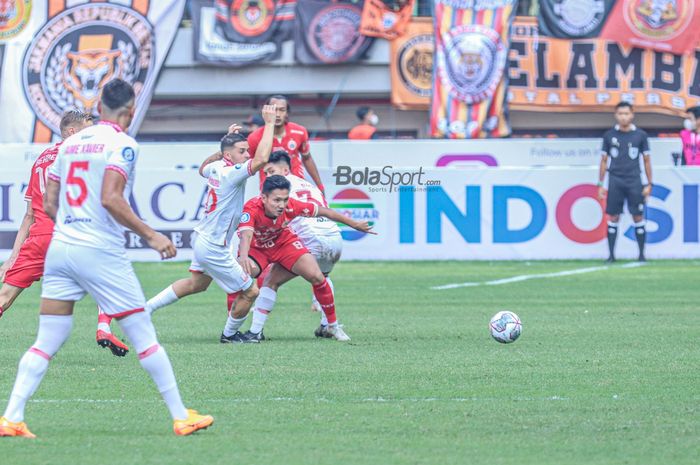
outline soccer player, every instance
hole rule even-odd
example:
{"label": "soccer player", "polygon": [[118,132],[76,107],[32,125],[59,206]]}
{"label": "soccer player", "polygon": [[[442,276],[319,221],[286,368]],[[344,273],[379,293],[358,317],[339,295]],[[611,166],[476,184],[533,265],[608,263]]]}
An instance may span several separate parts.
{"label": "soccer player", "polygon": [[[315,162],[311,155],[309,142],[308,131],[303,126],[289,121],[289,116],[291,109],[287,97],[280,95],[273,95],[266,100],[266,105],[275,105],[277,110],[275,121],[273,145],[272,150],[285,150],[291,157],[291,173],[301,178],[305,177],[304,167],[318,188],[324,193],[324,188]],[[250,151],[254,153],[262,137],[263,129],[259,128],[251,133],[248,137]],[[265,173],[260,171],[260,185],[261,189],[265,178]]]}
{"label": "soccer player", "polygon": [[[639,262],[645,262],[644,248],[646,235],[644,216],[644,207],[652,188],[652,172],[648,139],[646,132],[633,125],[634,114],[632,105],[626,102],[621,102],[616,105],[615,116],[617,124],[604,134],[598,184],[600,200],[606,198],[606,190],[604,186],[605,172],[609,172],[606,208],[608,216],[608,234],[609,257],[607,263],[615,262],[614,248],[618,233],[619,221],[625,201],[634,221],[635,234],[639,249]],[[643,156],[647,185],[642,184],[639,155]],[[610,165],[608,168],[608,158],[610,158]]]}
{"label": "soccer player", "polygon": [[195,228],[197,235],[193,244],[194,257],[189,269],[191,274],[189,278],[178,280],[148,301],[146,308],[151,313],[186,296],[206,290],[213,279],[229,295],[242,291],[235,307],[230,312],[219,342],[259,342],[242,338],[239,329],[246,319],[248,311],[259,292],[256,284],[243,270],[234,256],[230,246],[232,236],[237,229],[243,208],[246,182],[267,163],[271,152],[276,111],[274,105],[265,105],[261,113],[265,122],[263,136],[252,160],[248,152],[248,143],[243,136],[235,132],[227,134],[222,140],[220,152],[207,158],[200,168],[200,173],[207,178],[209,188],[203,217]]}
{"label": "soccer player", "polygon": [[274,175],[266,178],[261,195],[248,201],[245,205],[238,230],[240,238],[239,253],[239,261],[246,272],[251,276],[256,277],[272,263],[277,263],[293,274],[301,276],[312,284],[314,294],[327,318],[327,334],[339,341],[350,341],[349,337],[338,324],[335,311],[335,305],[332,290],[315,259],[293,231],[289,227],[289,223],[297,217],[315,217],[322,216],[336,222],[340,222],[360,231],[374,234],[367,221],[359,222],[332,210],[314,203],[290,199],[290,182],[282,176]]}
{"label": "soccer player", "polygon": [[[8,310],[20,293],[42,277],[46,253],[53,234],[54,224],[43,210],[43,197],[48,169],[54,162],[62,142],[58,143],[42,152],[33,165],[28,186],[25,195],[27,210],[17,235],[11,255],[0,267],[0,280],[4,283],[0,289],[0,316]],[[111,318],[100,310],[98,319],[97,342],[100,346],[109,348],[115,356],[125,356],[128,352],[128,347],[120,341],[111,333],[110,326]],[[62,138],[66,138],[93,124],[92,116],[77,110],[71,110],[63,115],[59,124]]]}
{"label": "soccer player", "polygon": [[50,168],[44,205],[46,212],[56,223],[53,237],[46,258],[38,334],[35,342],[20,360],[16,381],[4,415],[0,420],[0,436],[35,437],[24,422],[25,405],[40,383],[48,368],[49,362],[68,338],[72,329],[74,304],[89,292],[104,313],[116,319],[138,353],[141,364],[156,384],[172,416],[175,435],[187,435],[211,425],[214,418],[184,408],[170,362],[165,351],[159,344],[149,315],[144,312],[145,298],[124,247],[124,226],[140,236],[165,259],[176,256],[176,250],[171,241],[142,222],[131,208],[127,200],[132,189],[139,148],[135,140],[124,133],[133,119],[135,100],[134,89],[126,82],[116,78],[103,87],[98,107],[102,121],[66,139],[60,149],[56,161]]}
{"label": "soccer player", "polygon": [[[302,243],[315,258],[333,293],[334,287],[329,275],[342,253],[343,241],[337,224],[323,217],[296,217],[289,225],[292,231],[298,236]],[[246,337],[264,340],[263,328],[266,321],[275,304],[278,287],[297,276],[278,264],[274,264],[265,278],[258,297],[255,302],[251,327]],[[267,176],[280,175],[285,177],[290,183],[290,197],[296,200],[313,203],[319,206],[327,207],[326,200],[318,189],[308,181],[291,174],[290,158],[285,151],[279,150],[272,153],[264,171]],[[321,312],[321,324],[315,331],[316,337],[332,337],[327,330],[328,324],[327,318],[316,298],[313,296],[313,307]]]}

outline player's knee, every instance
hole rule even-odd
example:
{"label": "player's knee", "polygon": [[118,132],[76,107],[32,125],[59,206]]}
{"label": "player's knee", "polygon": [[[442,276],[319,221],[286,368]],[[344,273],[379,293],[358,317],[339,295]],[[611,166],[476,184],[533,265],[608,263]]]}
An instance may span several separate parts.
{"label": "player's knee", "polygon": [[135,351],[140,354],[158,343],[155,329],[151,321],[150,315],[144,312],[139,312],[119,319],[118,322],[123,332],[127,337],[133,346]]}
{"label": "player's knee", "polygon": [[259,294],[259,288],[254,284],[241,294],[241,298],[242,297],[251,302],[252,302],[256,299]]}
{"label": "player's knee", "polygon": [[325,280],[325,276],[319,271],[319,272],[314,274],[310,277],[309,282],[314,286],[322,284]]}

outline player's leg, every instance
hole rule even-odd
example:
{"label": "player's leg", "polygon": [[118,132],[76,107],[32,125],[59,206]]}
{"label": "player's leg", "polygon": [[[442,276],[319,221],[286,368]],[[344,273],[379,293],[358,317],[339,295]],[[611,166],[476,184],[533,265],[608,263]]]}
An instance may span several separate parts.
{"label": "player's leg", "polygon": [[129,347],[121,341],[112,333],[111,328],[112,317],[108,315],[98,306],[98,322],[96,334],[96,343],[101,347],[109,349],[114,356],[123,357],[127,355],[129,351]]}
{"label": "player's leg", "polygon": [[203,273],[201,270],[195,268],[195,263],[193,259],[193,263],[190,267],[191,276],[174,282],[148,301],[146,304],[146,311],[150,314],[161,308],[171,304],[186,296],[202,292],[206,290],[212,282],[212,278]]}
{"label": "player's leg", "polygon": [[16,299],[21,293],[25,288],[15,286],[4,282],[0,288],[0,317],[7,311]]}
{"label": "player's leg", "polygon": [[[165,350],[159,343],[150,316],[145,310],[146,301],[142,289],[131,264],[124,251],[99,250],[92,253],[92,258],[87,252],[74,259],[81,272],[81,282],[86,290],[95,300],[104,313],[116,319],[124,333],[138,354],[141,365],[148,373],[156,385],[174,421],[175,434],[188,434],[198,429],[206,428],[213,422],[213,418],[192,413],[186,409],[182,402],[172,366]],[[93,261],[98,265],[88,266],[88,261]]]}
{"label": "player's leg", "polygon": [[4,283],[0,289],[0,316],[9,309],[15,300],[23,290],[29,287],[36,281],[40,280],[44,273],[45,257],[50,243],[51,235],[38,235],[28,237],[21,247],[17,258],[5,275]]}
{"label": "player's leg", "polygon": [[623,183],[610,175],[608,193],[606,201],[606,213],[608,216],[608,223],[607,234],[609,253],[607,263],[612,263],[616,260],[614,252],[619,228],[619,217],[623,210],[625,196],[625,192]]}
{"label": "player's leg", "polygon": [[643,186],[640,179],[636,179],[631,181],[627,188],[627,201],[629,210],[632,215],[634,223],[635,235],[638,244],[639,252],[638,260],[642,263],[646,261],[644,250],[646,239],[646,230],[644,217],[645,201],[643,194]]}
{"label": "player's leg", "polygon": [[313,287],[314,294],[321,306],[328,320],[328,326],[327,331],[334,338],[339,341],[350,341],[349,337],[338,324],[336,316],[334,297],[330,286],[326,278],[321,271],[314,257],[307,252],[301,256],[296,260],[291,268],[292,272],[302,277],[311,283]]}
{"label": "player's leg", "polygon": [[270,313],[273,309],[276,301],[277,291],[281,285],[296,277],[297,276],[278,264],[274,264],[268,268],[269,272],[266,276],[257,298],[254,304],[252,323],[250,329],[245,335],[248,337],[254,338],[261,341],[265,339],[263,332],[264,326]]}

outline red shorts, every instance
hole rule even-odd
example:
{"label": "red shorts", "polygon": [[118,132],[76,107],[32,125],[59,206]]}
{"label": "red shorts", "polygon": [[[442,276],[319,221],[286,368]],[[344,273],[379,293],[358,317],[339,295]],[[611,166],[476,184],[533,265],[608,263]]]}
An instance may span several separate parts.
{"label": "red shorts", "polygon": [[293,236],[287,241],[282,243],[278,243],[273,247],[265,249],[252,246],[249,251],[249,257],[253,259],[259,265],[261,272],[265,270],[270,263],[277,263],[283,266],[287,270],[291,271],[293,266],[302,255],[310,253],[297,236]]}
{"label": "red shorts", "polygon": [[43,276],[44,268],[45,258],[50,242],[52,238],[52,234],[41,234],[43,235],[28,236],[20,249],[17,259],[11,268],[7,271],[4,282],[9,285],[20,288],[27,288],[31,286],[33,282],[37,281]]}

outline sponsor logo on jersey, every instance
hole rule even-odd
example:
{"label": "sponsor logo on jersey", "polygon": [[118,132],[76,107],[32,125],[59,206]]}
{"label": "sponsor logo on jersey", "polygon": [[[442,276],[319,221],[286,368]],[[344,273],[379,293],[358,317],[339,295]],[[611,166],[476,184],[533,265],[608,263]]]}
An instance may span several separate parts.
{"label": "sponsor logo on jersey", "polygon": [[355,55],[363,43],[363,37],[359,32],[361,20],[361,10],[353,5],[334,4],[320,10],[311,21],[307,33],[307,41],[314,55],[321,61],[328,63],[342,62]]}
{"label": "sponsor logo on jersey", "polygon": [[480,25],[460,25],[449,30],[444,38],[444,49],[440,49],[437,54],[439,77],[443,85],[453,97],[468,104],[474,104],[491,98],[501,80],[507,55],[507,51],[498,33],[494,30],[488,27]]}
{"label": "sponsor logo on jersey", "polygon": [[241,169],[242,165],[242,164],[239,163],[235,165],[235,169]]}
{"label": "sponsor logo on jersey", "polygon": [[129,147],[125,147],[122,151],[122,156],[126,161],[130,162],[134,160],[135,156],[135,152],[133,148]]}
{"label": "sponsor logo on jersey", "polygon": [[553,4],[553,9],[558,27],[567,34],[576,37],[584,36],[590,33],[600,26],[605,18],[605,2],[602,0],[558,0]]}
{"label": "sponsor logo on jersey", "polygon": [[9,39],[21,33],[29,22],[32,8],[32,4],[31,0],[0,0],[0,41]]}
{"label": "sponsor logo on jersey", "polygon": [[249,221],[250,219],[250,215],[248,212],[244,212],[241,216],[240,219],[240,223],[244,223]]}
{"label": "sponsor logo on jersey", "polygon": [[91,114],[96,112],[100,91],[103,85],[114,78],[120,78],[133,85],[137,98],[147,79],[155,72],[155,48],[153,28],[146,18],[130,8],[110,3],[90,3],[68,9],[52,18],[37,33],[27,49],[23,63],[23,86],[26,99],[40,120],[56,133],[60,133],[59,126],[61,115],[65,110],[76,108]]}
{"label": "sponsor logo on jersey", "polygon": [[[364,192],[358,189],[350,188],[339,191],[331,200],[330,207],[342,214],[357,221],[368,221],[370,226],[374,225],[379,218],[379,211],[375,208],[371,198]],[[341,232],[342,238],[347,241],[354,241],[359,240],[366,236],[366,233],[355,230],[344,224],[338,222]]]}
{"label": "sponsor logo on jersey", "polygon": [[291,139],[288,143],[288,148],[290,151],[294,151],[297,147],[297,145],[296,141],[292,140]]}
{"label": "sponsor logo on jersey", "polygon": [[433,34],[422,34],[411,38],[402,45],[398,52],[398,59],[397,60],[400,78],[405,87],[410,91],[420,97],[430,97],[432,90],[433,61],[434,41]]}
{"label": "sponsor logo on jersey", "polygon": [[623,10],[625,20],[631,29],[643,37],[660,40],[669,40],[679,35],[687,29],[693,16],[693,9],[697,7],[693,0],[627,0]]}

